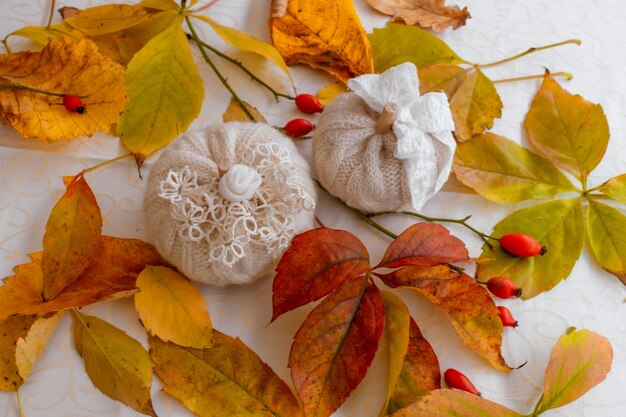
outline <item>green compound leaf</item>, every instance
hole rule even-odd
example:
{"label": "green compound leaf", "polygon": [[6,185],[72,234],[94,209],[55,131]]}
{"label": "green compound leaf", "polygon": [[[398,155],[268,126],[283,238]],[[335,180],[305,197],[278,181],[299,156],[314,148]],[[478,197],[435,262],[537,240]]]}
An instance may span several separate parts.
{"label": "green compound leaf", "polygon": [[512,280],[523,289],[522,297],[528,299],[552,288],[569,275],[581,253],[584,237],[584,226],[581,199],[565,199],[544,203],[516,211],[498,223],[491,234],[496,237],[511,233],[523,233],[531,235],[547,248],[546,255],[527,258],[517,257],[511,255],[498,246],[493,250],[485,246],[480,257],[495,259],[495,261],[478,265],[477,274],[481,280],[485,281],[494,276],[503,276]]}

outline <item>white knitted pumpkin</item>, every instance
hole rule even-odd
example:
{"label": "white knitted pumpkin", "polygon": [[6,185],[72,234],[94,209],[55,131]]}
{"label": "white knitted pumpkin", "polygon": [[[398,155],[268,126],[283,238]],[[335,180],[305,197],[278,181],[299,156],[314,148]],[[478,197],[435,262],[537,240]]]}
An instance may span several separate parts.
{"label": "white knitted pumpkin", "polygon": [[354,91],[340,96],[327,106],[318,121],[313,138],[313,163],[316,177],[325,189],[351,206],[368,213],[409,209],[419,210],[444,184],[450,174],[455,145],[451,132],[454,126],[446,96],[442,93],[429,93],[419,97],[419,83],[415,66],[409,62],[393,68],[381,75],[371,74],[361,76],[349,81],[347,86]]}
{"label": "white knitted pumpkin", "polygon": [[267,125],[254,123],[224,123],[182,135],[166,149],[152,169],[148,182],[144,205],[149,240],[165,258],[191,279],[220,286],[247,283],[271,273],[294,235],[314,227],[315,189],[306,161],[300,156],[291,140]]}

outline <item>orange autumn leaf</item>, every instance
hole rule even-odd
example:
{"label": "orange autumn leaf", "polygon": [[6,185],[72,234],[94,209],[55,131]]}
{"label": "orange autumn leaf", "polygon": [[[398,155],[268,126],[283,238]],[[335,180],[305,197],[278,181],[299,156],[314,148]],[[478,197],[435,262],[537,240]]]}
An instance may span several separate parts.
{"label": "orange autumn leaf", "polygon": [[440,32],[449,27],[456,29],[465,25],[467,19],[471,17],[467,7],[461,9],[457,6],[445,6],[445,0],[367,0],[368,4],[378,11],[393,17],[393,22],[404,23],[408,25],[416,25],[426,29],[431,29],[437,32]]}
{"label": "orange autumn leaf", "polygon": [[87,111],[83,114],[73,113],[65,109],[62,98],[20,89],[0,88],[0,117],[4,123],[14,127],[23,138],[36,138],[50,142],[72,139],[79,136],[90,136],[99,131],[109,132],[110,128],[118,119],[127,101],[126,91],[124,86],[125,74],[124,68],[99,52],[97,47],[90,39],[81,39],[76,42],[65,40],[51,40],[41,52],[24,52],[0,55],[0,84],[18,84],[16,85],[61,94],[79,95]]}
{"label": "orange autumn leaf", "polygon": [[270,24],[270,33],[275,47],[290,65],[301,63],[326,71],[345,83],[349,79],[359,75],[373,72],[373,61],[370,44],[351,0],[320,0],[316,1],[298,0],[273,0],[271,5]]}
{"label": "orange autumn leaf", "polygon": [[46,301],[41,298],[42,285],[41,252],[31,254],[31,262],[17,266],[14,275],[4,279],[4,285],[0,286],[0,321],[15,315],[44,315],[48,313],[73,308],[81,307],[101,301],[130,295],[136,291],[135,286],[136,278],[146,265],[169,265],[160,256],[154,247],[139,240],[102,236],[102,249],[82,275],[58,294],[54,299]]}
{"label": "orange autumn leaf", "polygon": [[46,224],[46,230],[43,240],[43,255],[41,264],[44,277],[42,291],[43,298],[47,300],[52,299],[68,285],[79,277],[91,263],[95,255],[99,252],[101,243],[100,238],[102,226],[102,219],[99,207],[92,191],[84,178],[80,176],[69,184],[65,193],[53,208]]}

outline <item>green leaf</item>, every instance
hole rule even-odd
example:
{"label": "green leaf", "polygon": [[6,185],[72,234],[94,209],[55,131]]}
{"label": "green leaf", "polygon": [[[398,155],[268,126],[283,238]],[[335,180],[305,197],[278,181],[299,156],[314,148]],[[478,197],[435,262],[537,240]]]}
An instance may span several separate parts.
{"label": "green leaf", "polygon": [[467,62],[453,52],[443,40],[427,31],[416,27],[398,24],[388,23],[385,28],[375,28],[372,34],[368,34],[372,49],[375,71],[381,73],[392,67],[408,61],[414,63],[418,69],[436,64],[458,64]]}
{"label": "green leaf", "polygon": [[577,399],[604,380],[611,367],[613,353],[609,341],[604,337],[591,331],[584,329],[579,331],[569,331],[564,335],[560,337],[552,351],[545,377],[543,395],[541,399],[538,413],[566,405]]}
{"label": "green leaf", "polygon": [[389,417],[498,417],[525,417],[520,414],[501,405],[485,399],[479,396],[458,390],[443,389],[434,391],[429,395],[422,398],[409,406],[398,411]]}
{"label": "green leaf", "polygon": [[124,146],[134,154],[139,164],[150,154],[173,141],[181,132],[185,131],[200,112],[204,94],[203,83],[191,54],[186,36],[181,26],[183,17],[178,16],[170,27],[150,40],[134,57],[128,65],[126,85],[129,97],[129,101],[117,125],[117,132]]}
{"label": "green leaf", "polygon": [[626,235],[624,232],[626,229],[626,217],[619,211],[609,206],[590,199],[587,212],[586,221],[586,229],[592,251],[596,259],[602,268],[615,275],[626,285]]}
{"label": "green leaf", "polygon": [[108,4],[89,8],[78,12],[70,17],[63,19],[66,23],[90,36],[97,36],[117,32],[141,23],[147,19],[148,15],[148,11],[143,7],[135,5],[115,4]]}
{"label": "green leaf", "polygon": [[152,375],[152,367],[149,356],[141,344],[129,336],[123,331],[96,317],[85,315],[74,310],[74,337],[75,347],[84,360],[86,372],[95,386],[105,394],[113,399],[121,402],[141,413],[156,417],[150,397],[150,391]]}
{"label": "green leaf", "polygon": [[260,55],[273,62],[283,71],[287,74],[289,74],[287,66],[283,58],[277,50],[272,45],[262,41],[245,32],[219,24],[207,16],[201,15],[192,15],[191,17],[201,20],[209,24],[218,35],[225,41],[232,46],[243,51],[252,52]]}
{"label": "green leaf", "polygon": [[498,203],[513,203],[529,199],[553,197],[564,192],[576,191],[574,185],[556,168],[543,158],[509,139],[489,133],[474,137],[471,141],[458,144],[455,158],[454,169],[457,178],[464,184],[472,188],[484,197]]}
{"label": "green leaf", "polygon": [[410,404],[422,396],[427,394],[432,390],[440,388],[440,371],[437,358],[431,346],[422,335],[417,325],[410,316],[408,309],[400,298],[389,292],[382,291],[381,295],[385,304],[385,330],[387,334],[389,343],[389,365],[386,401],[378,416],[383,417]]}
{"label": "green leaf", "polygon": [[612,178],[603,184],[599,189],[602,193],[610,197],[615,200],[620,202],[626,204],[626,173],[625,173]]}
{"label": "green leaf", "polygon": [[250,417],[297,417],[301,415],[296,398],[285,383],[249,348],[240,340],[214,331],[214,347],[202,350],[186,348],[162,341],[154,336],[150,338],[150,355],[155,365],[155,372],[163,382],[165,391],[182,402],[189,410],[202,417],[220,417],[227,416]]}
{"label": "green leaf", "polygon": [[524,233],[532,236],[547,249],[546,255],[526,258],[512,256],[497,245],[493,251],[485,245],[481,257],[496,259],[492,262],[478,265],[477,274],[480,279],[485,281],[494,276],[503,276],[512,280],[523,289],[522,297],[528,299],[552,288],[569,275],[581,253],[584,240],[584,229],[582,207],[580,199],[563,199],[549,202],[518,210],[499,222],[491,235],[500,236],[510,233]]}
{"label": "green leaf", "polygon": [[135,296],[135,306],[143,325],[149,332],[165,341],[170,341],[182,346],[191,347],[200,349],[212,347],[212,324],[207,307],[202,295],[190,281],[172,269],[160,266],[146,266],[137,279],[136,285],[139,291]]}
{"label": "green leaf", "polygon": [[550,76],[546,75],[543,82],[532,103],[524,123],[524,127],[530,140],[546,158],[569,172],[583,182],[602,159],[607,148],[609,137],[609,129],[606,117],[601,106],[590,102],[578,95],[574,95],[565,90]]}

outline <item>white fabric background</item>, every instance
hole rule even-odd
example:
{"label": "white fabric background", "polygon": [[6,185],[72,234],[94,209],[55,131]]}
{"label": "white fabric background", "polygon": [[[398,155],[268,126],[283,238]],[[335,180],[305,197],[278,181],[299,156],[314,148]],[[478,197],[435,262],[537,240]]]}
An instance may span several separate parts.
{"label": "white fabric background", "polygon": [[[483,360],[464,348],[442,314],[416,295],[399,291],[439,357],[442,370],[453,366],[470,376],[486,398],[498,401],[523,413],[529,413],[540,393],[549,352],[557,338],[570,326],[592,329],[610,338],[615,354],[612,370],[605,382],[571,405],[544,414],[553,417],[618,417],[626,415],[626,289],[618,280],[595,266],[587,248],[567,281],[529,301],[504,301],[520,322],[519,328],[505,330],[503,353],[513,366],[529,361],[524,368],[505,375],[492,370]],[[570,71],[576,79],[564,83],[569,90],[601,104],[608,116],[612,137],[605,159],[589,179],[594,186],[626,170],[626,14],[621,0],[532,0],[518,1],[486,0],[477,1],[461,0],[452,2],[469,6],[473,17],[464,28],[441,35],[459,55],[473,62],[491,62],[537,46],[572,38],[583,39],[582,47],[568,46],[541,52],[507,65],[485,70],[494,79],[541,73],[545,66],[553,71]],[[26,253],[39,250],[48,213],[64,189],[59,177],[125,153],[116,138],[98,134],[95,138],[50,145],[21,139],[12,129],[0,125],[0,276],[9,276],[14,265],[27,261]],[[93,387],[73,346],[70,330],[70,317],[65,317],[22,390],[23,408],[27,417],[140,416],[130,409],[106,397]],[[271,315],[271,279],[250,286],[226,289],[202,287],[216,328],[244,340],[281,376],[290,381],[286,364],[292,338],[311,306],[300,308],[266,327]],[[122,237],[143,237],[141,205],[144,182],[137,177],[135,165],[129,159],[90,174],[88,178],[104,214],[104,233]],[[429,215],[457,217],[473,214],[472,224],[487,231],[506,214],[528,203],[511,206],[496,205],[457,186],[449,186],[421,211]],[[221,0],[208,13],[223,24],[236,26],[267,40],[267,17],[270,0]],[[376,417],[385,391],[385,351],[382,347],[363,384],[334,416],[339,417]],[[539,84],[537,80],[497,86],[504,102],[503,116],[492,131],[523,143],[520,125]],[[351,230],[365,242],[374,261],[380,258],[389,240],[353,217],[330,198],[322,196],[317,214],[327,226]],[[280,125],[298,114],[290,103],[275,104],[273,98],[226,63],[218,63],[244,98],[259,108],[272,124]],[[28,24],[45,24],[49,1],[0,0],[0,31],[2,35]],[[145,343],[145,337],[129,299],[89,307],[84,310],[111,322]],[[206,98],[202,113],[192,127],[199,127],[219,120],[230,98],[208,67],[199,62],[205,82]],[[156,412],[163,417],[192,415],[161,391],[156,378],[153,391]],[[331,79],[302,67],[292,71],[300,92],[315,92]],[[252,56],[242,55],[242,60],[284,90],[288,82],[271,64]],[[383,26],[387,18],[370,10],[364,0],[354,0],[367,29]],[[0,417],[17,416],[14,393],[0,393]],[[480,253],[480,241],[462,228],[451,227],[453,233],[464,239],[474,257]],[[386,226],[398,232],[412,224],[408,218],[383,219]],[[106,1],[59,1],[57,7],[68,5],[86,7]],[[238,56],[205,29],[204,38]],[[303,142],[300,147],[305,154],[310,153],[310,143]]]}

